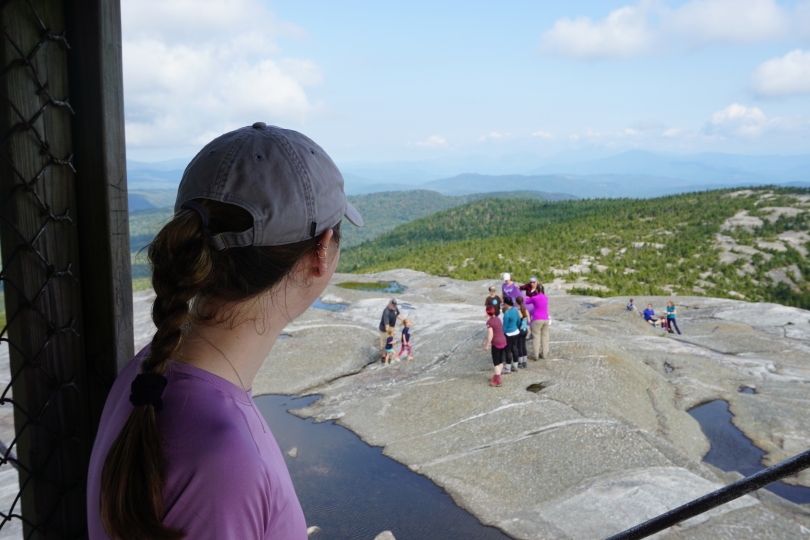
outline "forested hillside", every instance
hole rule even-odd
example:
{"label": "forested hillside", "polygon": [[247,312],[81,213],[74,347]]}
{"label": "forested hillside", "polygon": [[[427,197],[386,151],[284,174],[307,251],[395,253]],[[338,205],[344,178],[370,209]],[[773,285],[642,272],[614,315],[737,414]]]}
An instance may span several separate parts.
{"label": "forested hillside", "polygon": [[536,274],[541,281],[564,283],[565,288],[612,295],[657,294],[692,294],[769,301],[810,308],[810,264],[808,260],[810,190],[765,188],[750,190],[722,190],[671,196],[655,199],[607,199],[555,202],[527,200],[496,201],[481,200],[412,221],[374,240],[342,252],[339,271],[366,273],[398,268],[408,268],[461,279],[497,279],[500,273],[508,270],[521,283]]}
{"label": "forested hillside", "polygon": [[[344,249],[374,238],[412,220],[483,198],[500,198],[543,199],[560,200],[572,197],[561,194],[549,194],[533,191],[521,191],[480,194],[456,197],[442,195],[436,192],[423,190],[388,192],[353,196],[347,198],[359,210],[365,221],[363,229],[345,225],[342,229],[343,236],[341,243]],[[130,234],[133,275],[135,279],[144,278],[150,275],[144,252],[138,253],[150,243],[159,230],[170,218],[173,211],[172,207],[132,211],[130,215]]]}

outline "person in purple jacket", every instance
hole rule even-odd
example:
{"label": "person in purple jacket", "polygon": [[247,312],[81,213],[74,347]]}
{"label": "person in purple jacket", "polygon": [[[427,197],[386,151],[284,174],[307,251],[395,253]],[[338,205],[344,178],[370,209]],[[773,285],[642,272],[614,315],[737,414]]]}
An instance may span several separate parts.
{"label": "person in purple jacket", "polygon": [[329,283],[339,260],[340,222],[345,217],[359,227],[364,221],[346,199],[341,174],[325,151],[303,134],[257,123],[220,136],[203,148],[185,169],[178,191],[174,217],[162,228],[148,249],[156,296],[151,314],[157,330],[151,343],[121,370],[108,396],[91,455],[87,486],[87,511],[89,539],[296,540],[307,540],[307,525],[281,451],[253,401],[251,391],[256,375],[284,327],[310,307]]}
{"label": "person in purple jacket", "polygon": [[511,275],[508,273],[503,273],[502,296],[504,299],[508,297],[513,298],[513,305],[515,300],[518,296],[522,296],[519,286],[511,280]]}
{"label": "person in purple jacket", "polygon": [[535,361],[548,358],[549,350],[549,328],[548,299],[544,292],[544,285],[538,284],[537,288],[540,293],[525,299],[525,305],[534,307],[531,313],[532,319],[531,326],[531,330],[533,337],[533,352]]}

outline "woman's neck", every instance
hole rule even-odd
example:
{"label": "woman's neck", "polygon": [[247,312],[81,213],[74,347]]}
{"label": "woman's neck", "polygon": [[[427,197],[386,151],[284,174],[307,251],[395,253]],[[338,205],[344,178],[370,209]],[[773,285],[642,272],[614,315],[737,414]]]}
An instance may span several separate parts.
{"label": "woman's neck", "polygon": [[281,317],[267,318],[262,327],[250,319],[231,328],[230,325],[215,325],[193,324],[184,336],[181,348],[174,360],[192,365],[221,377],[246,390],[251,389],[256,375],[287,322]]}

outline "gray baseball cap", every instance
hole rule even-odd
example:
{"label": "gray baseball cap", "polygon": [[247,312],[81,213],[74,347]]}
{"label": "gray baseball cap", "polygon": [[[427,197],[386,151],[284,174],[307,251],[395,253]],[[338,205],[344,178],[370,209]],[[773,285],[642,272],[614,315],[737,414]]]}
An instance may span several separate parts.
{"label": "gray baseball cap", "polygon": [[274,246],[300,242],[319,235],[339,223],[344,216],[354,225],[362,227],[364,222],[358,211],[347,201],[344,191],[344,180],[338,168],[322,148],[301,133],[257,122],[252,125],[224,134],[206,145],[192,160],[186,168],[180,183],[174,210],[178,213],[185,202],[199,198],[239,205],[253,216],[254,223],[251,229],[241,232],[224,232],[213,237],[212,242],[219,249],[249,246]]}

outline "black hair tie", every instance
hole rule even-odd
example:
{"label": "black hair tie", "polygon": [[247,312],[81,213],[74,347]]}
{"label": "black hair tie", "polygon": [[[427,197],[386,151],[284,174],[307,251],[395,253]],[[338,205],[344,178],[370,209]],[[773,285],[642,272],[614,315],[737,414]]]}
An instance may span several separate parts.
{"label": "black hair tie", "polygon": [[207,210],[199,203],[193,200],[185,201],[181,206],[181,209],[186,209],[194,211],[199,214],[202,222],[202,229],[206,239],[210,241],[212,237],[209,228],[209,216]]}
{"label": "black hair tie", "polygon": [[162,395],[168,381],[165,376],[158,374],[138,374],[132,382],[131,387],[130,401],[134,406],[151,405],[159,412],[162,408]]}

